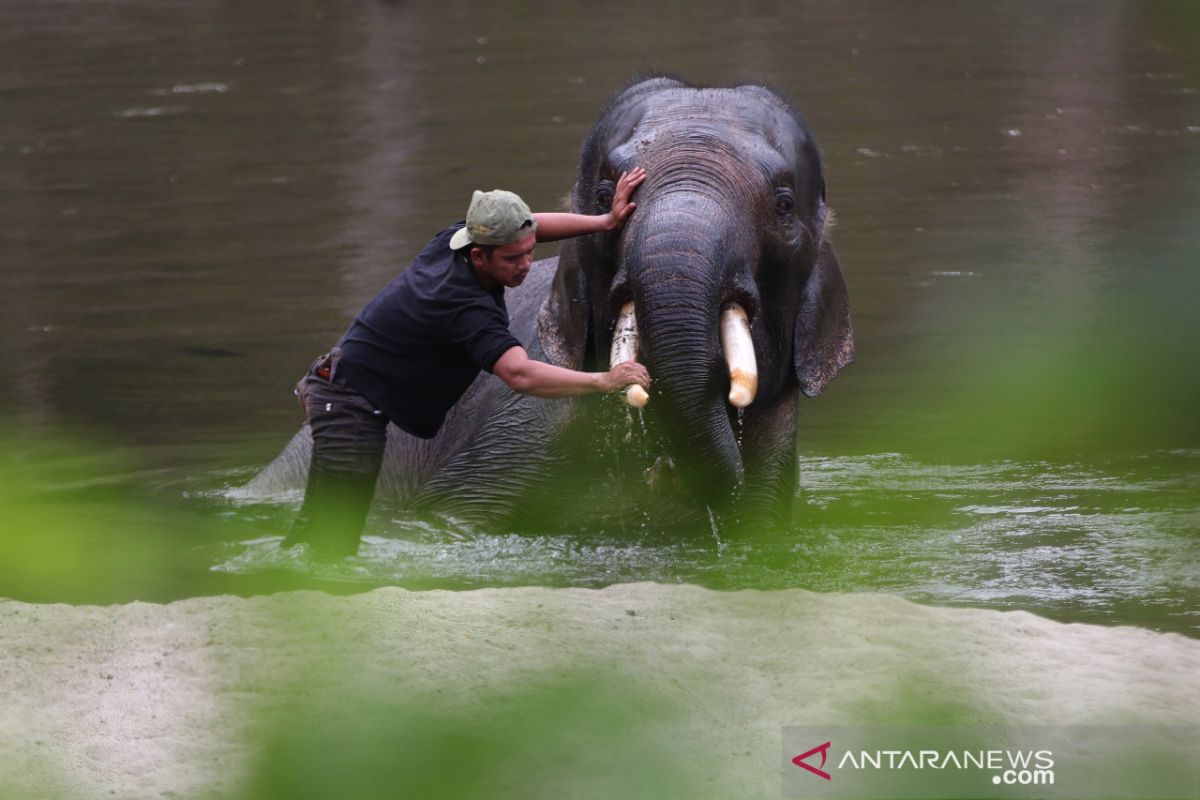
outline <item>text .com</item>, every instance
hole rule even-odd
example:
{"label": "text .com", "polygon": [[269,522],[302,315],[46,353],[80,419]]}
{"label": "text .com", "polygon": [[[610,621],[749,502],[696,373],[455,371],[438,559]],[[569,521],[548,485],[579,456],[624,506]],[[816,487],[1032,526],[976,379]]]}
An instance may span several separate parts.
{"label": "text .com", "polygon": [[1054,785],[1054,770],[1033,770],[1027,769],[1017,770],[1009,769],[992,777],[992,783],[998,785],[1002,784],[1010,786],[1015,785],[1025,786],[1030,785]]}

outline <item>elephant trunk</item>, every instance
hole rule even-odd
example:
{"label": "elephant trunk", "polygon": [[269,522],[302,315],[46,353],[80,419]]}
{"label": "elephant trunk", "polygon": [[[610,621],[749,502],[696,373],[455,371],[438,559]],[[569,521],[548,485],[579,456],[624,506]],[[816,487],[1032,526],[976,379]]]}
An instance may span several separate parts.
{"label": "elephant trunk", "polygon": [[[720,235],[697,231],[698,219],[714,219],[712,214],[702,215],[675,200],[671,208],[643,207],[634,218],[635,223],[653,219],[653,226],[632,224],[626,235],[623,257],[637,317],[639,359],[646,363],[654,380],[651,420],[664,431],[671,450],[691,455],[676,462],[686,482],[705,502],[720,501],[743,483],[744,465],[731,421],[730,394],[732,364],[727,366],[721,341],[722,313],[728,286],[727,276],[732,274]],[[743,351],[746,343],[735,333],[734,339]],[[738,401],[749,402],[744,392],[738,391]]]}

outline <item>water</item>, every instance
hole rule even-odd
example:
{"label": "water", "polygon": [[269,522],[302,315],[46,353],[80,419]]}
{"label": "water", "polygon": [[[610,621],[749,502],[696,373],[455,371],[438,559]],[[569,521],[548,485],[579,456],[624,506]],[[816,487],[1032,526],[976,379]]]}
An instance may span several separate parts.
{"label": "water", "polygon": [[450,519],[420,519],[391,510],[376,521],[357,558],[334,565],[314,566],[303,554],[280,549],[278,537],[217,545],[206,552],[224,573],[251,575],[264,569],[310,570],[327,580],[364,585],[396,584],[416,588],[470,588],[531,585],[599,587],[623,581],[687,582],[719,589],[777,589],[799,587],[820,591],[885,591],[936,604],[1031,609],[1058,619],[1143,625],[1195,635],[1200,632],[1200,545],[1196,533],[1200,511],[1195,489],[1200,479],[1200,450],[1116,458],[1099,466],[1011,461],[966,467],[925,464],[899,454],[802,459],[800,521],[794,529],[763,530],[750,537],[723,535],[710,511],[704,531],[672,533],[627,529],[542,536],[478,530]]}
{"label": "water", "polygon": [[[100,592],[101,600],[266,588],[265,573],[290,572],[351,590],[384,583],[408,586],[589,585],[641,579],[733,588],[893,591],[930,603],[1022,608],[1066,619],[1127,623],[1198,635],[1200,504],[1200,353],[1193,314],[1200,246],[1200,12],[1177,4],[1063,3],[1041,8],[935,3],[852,7],[805,2],[774,10],[706,2],[646,10],[632,3],[559,7],[553,16],[527,19],[488,4],[321,4],[196,2],[180,8],[142,0],[115,3],[8,2],[0,28],[0,340],[9,356],[0,395],[11,427],[37,439],[66,433],[101,455],[85,480],[46,479],[66,494],[102,482],[215,522],[198,534],[171,523],[119,538],[123,547],[171,553],[175,576]],[[333,568],[316,568],[277,549],[292,506],[228,501],[223,493],[274,456],[301,422],[290,391],[297,376],[432,233],[462,214],[472,188],[513,187],[537,208],[552,208],[569,188],[580,141],[607,97],[637,71],[666,68],[699,82],[765,81],[797,100],[823,145],[839,255],[850,285],[859,359],[816,401],[803,401],[801,483],[796,527],[738,537],[637,530],[532,537],[378,509],[359,558]]]}

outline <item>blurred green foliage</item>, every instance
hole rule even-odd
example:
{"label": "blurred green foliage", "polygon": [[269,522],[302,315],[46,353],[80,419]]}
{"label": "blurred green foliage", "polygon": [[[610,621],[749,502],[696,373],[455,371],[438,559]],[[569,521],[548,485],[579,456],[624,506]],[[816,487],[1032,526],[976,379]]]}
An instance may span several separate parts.
{"label": "blurred green foliage", "polygon": [[1005,459],[1098,460],[1117,454],[1200,448],[1200,344],[1193,305],[1200,292],[1200,275],[1193,267],[1200,254],[1200,239],[1192,232],[1165,226],[1166,248],[1150,261],[1130,243],[1089,261],[1052,268],[1053,253],[1039,253],[1024,283],[1007,280],[1009,254],[973,266],[975,275],[934,281],[921,292],[919,302],[860,343],[856,359],[817,401],[800,401],[801,452],[828,454],[899,452],[932,463],[983,464]]}
{"label": "blurred green foliage", "polygon": [[184,495],[175,487],[163,493],[146,486],[157,474],[142,468],[127,452],[110,444],[81,442],[62,435],[27,435],[10,431],[2,435],[6,444],[0,457],[0,596],[31,602],[60,602],[104,604],[136,600],[167,601],[189,596],[228,593],[244,595],[298,588],[320,588],[336,592],[359,591],[369,587],[325,580],[291,570],[263,569],[253,575],[235,575],[211,570],[215,552],[224,544],[280,534],[283,530],[279,517],[234,513],[227,504]]}
{"label": "blurred green foliage", "polygon": [[[151,590],[156,583],[181,579],[181,544],[197,532],[187,530],[182,515],[171,515],[153,508],[109,476],[130,474],[130,466],[115,449],[82,448],[59,437],[28,437],[8,432],[0,459],[0,504],[3,508],[4,533],[0,538],[0,596],[39,601],[67,600],[101,602],[110,597],[137,595],[139,589]],[[167,530],[180,536],[162,535]]]}
{"label": "blurred green foliage", "polygon": [[370,798],[546,798],[692,798],[704,796],[697,772],[682,761],[683,743],[656,738],[675,713],[666,703],[612,674],[577,670],[561,675],[541,675],[521,687],[493,690],[480,697],[397,697],[395,687],[373,686],[348,674],[338,677],[320,675],[301,680],[290,695],[312,701],[260,713],[260,730],[251,739],[262,744],[259,759],[241,796],[250,798],[366,800]]}
{"label": "blurred green foliage", "polygon": [[1170,341],[1157,341],[1164,321],[1126,319],[1124,327],[1103,322],[1081,325],[1069,335],[1049,342],[1021,331],[999,336],[979,349],[974,358],[975,370],[946,401],[943,434],[956,444],[957,458],[974,462],[995,457],[1050,458],[1100,456],[1129,451],[1144,452],[1200,446],[1200,420],[1194,410],[1200,407],[1200,353],[1177,329],[1169,332]]}

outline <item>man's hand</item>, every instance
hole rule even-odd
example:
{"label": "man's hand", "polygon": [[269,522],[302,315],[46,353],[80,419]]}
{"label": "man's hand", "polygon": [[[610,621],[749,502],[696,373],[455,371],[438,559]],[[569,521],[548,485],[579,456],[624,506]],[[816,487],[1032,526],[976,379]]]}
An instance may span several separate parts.
{"label": "man's hand", "polygon": [[494,364],[492,372],[516,392],[544,398],[558,398],[605,391],[615,391],[637,383],[645,388],[651,384],[646,367],[634,361],[621,362],[607,372],[583,372],[568,369],[528,358],[526,351],[521,346],[512,346]]}
{"label": "man's hand", "polygon": [[645,366],[635,361],[625,361],[613,366],[604,376],[608,391],[616,391],[634,384],[640,385],[647,390],[650,386],[650,379],[648,371]]}
{"label": "man's hand", "polygon": [[636,189],[644,180],[647,172],[641,167],[636,167],[630,171],[622,173],[615,189],[611,209],[608,215],[609,219],[609,230],[615,230],[621,228],[637,206],[630,199]]}
{"label": "man's hand", "polygon": [[594,215],[563,212],[540,212],[532,215],[537,225],[536,238],[538,242],[550,242],[589,234],[613,231],[621,228],[636,208],[636,204],[630,201],[631,196],[646,177],[646,171],[639,166],[621,175],[615,188],[610,212]]}

